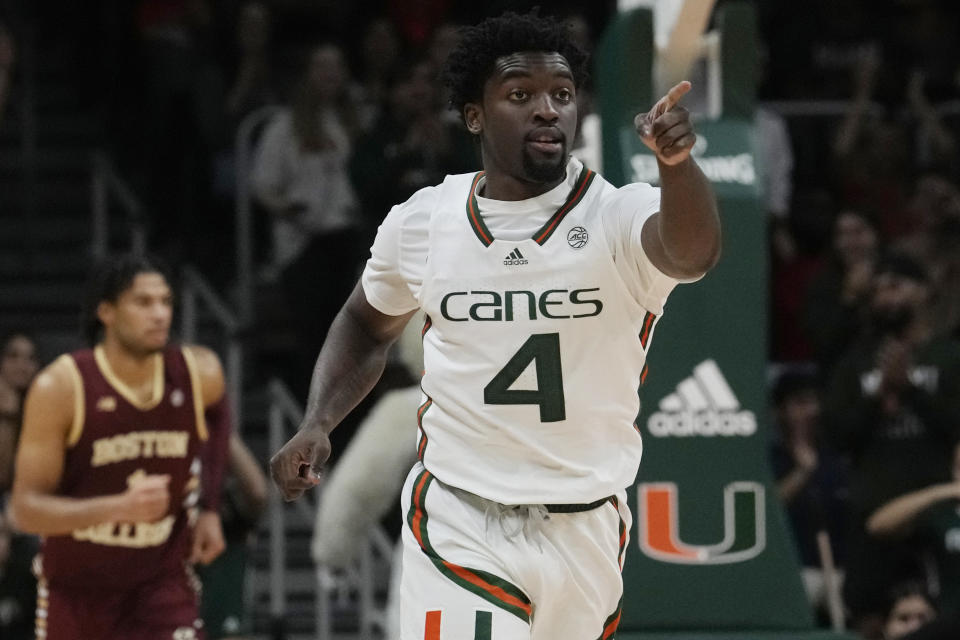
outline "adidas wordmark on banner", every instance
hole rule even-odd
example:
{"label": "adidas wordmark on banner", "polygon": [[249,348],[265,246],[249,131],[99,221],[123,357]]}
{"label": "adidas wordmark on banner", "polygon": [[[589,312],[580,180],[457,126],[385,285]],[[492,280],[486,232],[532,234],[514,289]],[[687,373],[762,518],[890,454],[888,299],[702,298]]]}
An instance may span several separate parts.
{"label": "adidas wordmark on banner", "polygon": [[661,399],[658,405],[659,410],[651,415],[647,422],[648,429],[654,437],[727,436],[753,436],[756,432],[756,417],[753,411],[741,410],[739,402],[714,359],[707,359],[694,367],[692,375],[677,384],[676,391]]}

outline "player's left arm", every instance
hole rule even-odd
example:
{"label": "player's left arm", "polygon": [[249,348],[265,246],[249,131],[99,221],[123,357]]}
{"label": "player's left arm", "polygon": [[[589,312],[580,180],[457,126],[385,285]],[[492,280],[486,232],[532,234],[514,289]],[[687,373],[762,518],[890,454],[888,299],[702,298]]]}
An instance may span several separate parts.
{"label": "player's left arm", "polygon": [[225,544],[219,513],[220,495],[228,457],[230,436],[232,430],[228,399],[225,390],[225,380],[219,357],[210,349],[202,346],[192,345],[187,347],[197,365],[197,372],[200,378],[208,437],[201,455],[202,464],[200,510],[194,531],[194,539],[190,562],[208,564],[223,552]]}
{"label": "player's left arm", "polygon": [[649,112],[637,115],[634,124],[641,139],[656,155],[659,169],[661,188],[661,210],[646,221],[642,230],[642,247],[652,263],[662,272],[677,279],[692,279],[700,277],[717,263],[721,248],[721,229],[716,200],[710,183],[691,156],[691,150],[696,140],[688,110],[679,105],[679,101],[691,88],[690,82],[683,81],[672,88]]}

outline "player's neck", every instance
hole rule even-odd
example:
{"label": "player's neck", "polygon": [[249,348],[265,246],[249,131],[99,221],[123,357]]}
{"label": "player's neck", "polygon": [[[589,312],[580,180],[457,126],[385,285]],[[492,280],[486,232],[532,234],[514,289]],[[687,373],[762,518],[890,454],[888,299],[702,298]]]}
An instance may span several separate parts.
{"label": "player's neck", "polygon": [[479,195],[488,199],[504,201],[518,201],[525,200],[539,196],[553,189],[565,180],[566,174],[554,181],[543,183],[538,183],[521,180],[504,173],[493,170],[487,170],[484,176],[485,180],[482,191]]}
{"label": "player's neck", "polygon": [[152,383],[156,373],[156,352],[136,353],[125,347],[118,340],[108,338],[99,344],[112,372],[126,384],[133,388]]}

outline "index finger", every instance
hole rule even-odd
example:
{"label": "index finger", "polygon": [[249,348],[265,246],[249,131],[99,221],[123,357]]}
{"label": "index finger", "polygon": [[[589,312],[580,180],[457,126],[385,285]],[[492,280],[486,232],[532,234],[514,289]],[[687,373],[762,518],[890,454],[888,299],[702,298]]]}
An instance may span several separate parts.
{"label": "index finger", "polygon": [[662,101],[665,103],[664,111],[668,111],[674,107],[684,95],[690,91],[693,85],[688,81],[685,80],[680,82],[670,89]]}

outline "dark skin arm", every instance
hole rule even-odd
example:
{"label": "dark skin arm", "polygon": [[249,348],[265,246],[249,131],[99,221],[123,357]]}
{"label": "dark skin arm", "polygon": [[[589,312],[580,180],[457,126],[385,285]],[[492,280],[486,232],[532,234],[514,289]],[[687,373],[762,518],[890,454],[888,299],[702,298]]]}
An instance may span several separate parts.
{"label": "dark skin arm", "polygon": [[305,491],[319,483],[319,469],[331,453],[329,434],[372,389],[383,373],[389,348],[398,337],[414,312],[401,316],[390,316],[377,311],[368,301],[359,282],[333,322],[314,369],[305,415],[297,433],[270,460],[271,475],[286,501],[297,499]]}
{"label": "dark skin arm", "polygon": [[661,185],[661,210],[647,220],[642,231],[643,249],[655,266],[667,275],[680,279],[698,278],[715,265],[720,256],[721,230],[716,200],[709,182],[690,154],[696,139],[687,110],[679,105],[679,101],[691,88],[690,83],[685,81],[676,85],[648,112],[637,116],[633,122],[641,139],[657,156]]}

